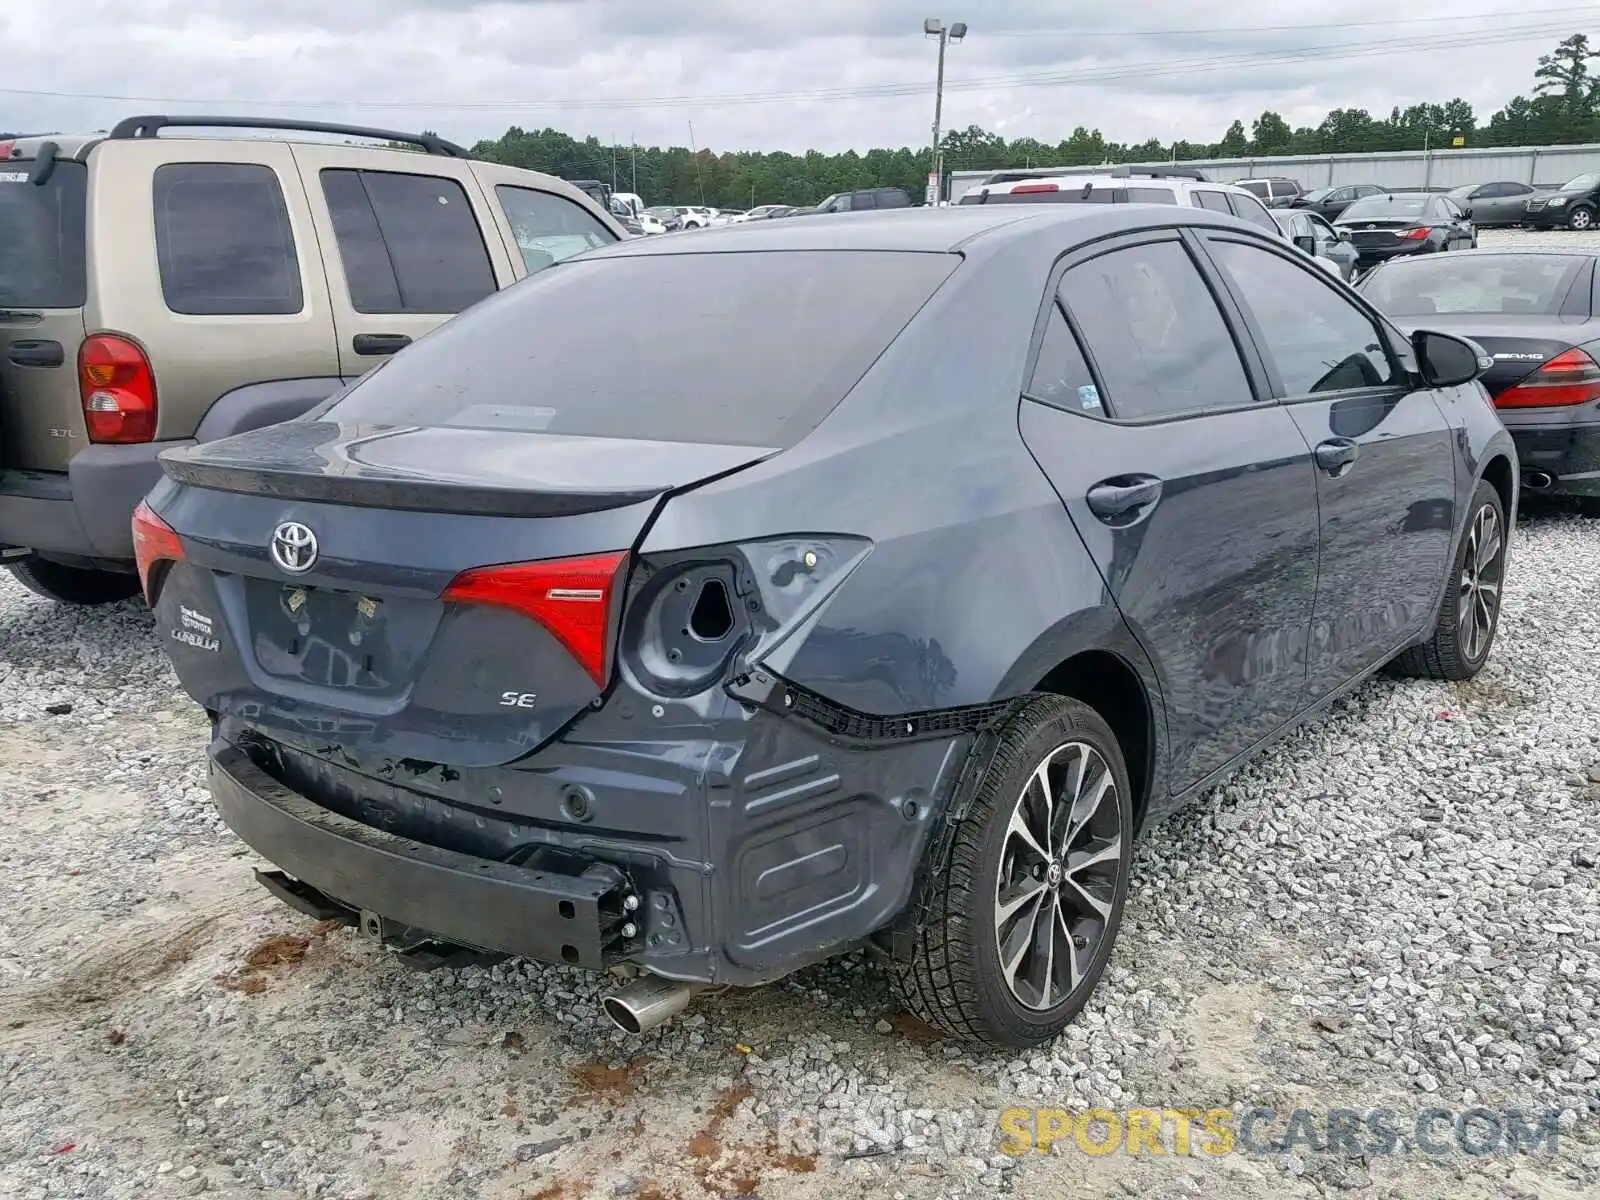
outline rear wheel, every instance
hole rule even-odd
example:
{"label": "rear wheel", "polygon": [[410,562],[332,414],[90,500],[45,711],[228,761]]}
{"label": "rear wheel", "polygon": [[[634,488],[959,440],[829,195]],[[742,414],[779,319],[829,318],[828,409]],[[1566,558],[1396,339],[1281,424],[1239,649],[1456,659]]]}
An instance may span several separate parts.
{"label": "rear wheel", "polygon": [[1586,231],[1594,227],[1596,214],[1594,208],[1586,204],[1576,206],[1569,212],[1567,220],[1568,227],[1575,231]]}
{"label": "rear wheel", "polygon": [[933,863],[918,906],[915,950],[910,960],[896,965],[896,989],[905,1006],[925,1021],[948,1032],[1012,1050],[1034,1046],[1055,1037],[1085,1005],[1107,963],[1121,919],[1131,860],[1133,831],[1128,776],[1120,749],[1106,722],[1089,707],[1071,698],[1039,695],[1002,726],[981,770],[968,770],[952,804],[966,815],[950,830],[939,861]]}
{"label": "rear wheel", "polygon": [[101,605],[128,599],[140,594],[139,578],[133,574],[69,566],[34,557],[6,565],[17,581],[34,593],[57,602],[79,605]]}
{"label": "rear wheel", "polygon": [[1487,482],[1479,484],[1472,501],[1465,532],[1455,558],[1449,588],[1433,634],[1427,642],[1409,648],[1396,658],[1391,666],[1398,675],[1458,681],[1475,677],[1487,660],[1497,628],[1502,593],[1506,546],[1505,513],[1498,492]]}

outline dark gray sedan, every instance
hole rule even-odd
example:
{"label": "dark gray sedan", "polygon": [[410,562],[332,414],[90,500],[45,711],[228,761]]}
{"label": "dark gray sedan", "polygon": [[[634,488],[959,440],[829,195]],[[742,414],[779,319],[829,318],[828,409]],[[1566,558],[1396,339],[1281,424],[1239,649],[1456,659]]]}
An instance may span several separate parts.
{"label": "dark gray sedan", "polygon": [[[1112,953],[1138,834],[1379,669],[1439,679],[1471,679],[1490,657],[1517,497],[1515,451],[1478,382],[1480,349],[1457,336],[1397,328],[1280,238],[1230,215],[1174,205],[1036,205],[913,210],[760,222],[674,239],[636,239],[558,264],[474,306],[300,420],[164,455],[165,476],[135,518],[140,569],[162,643],[212,725],[209,784],[224,820],[275,867],[259,879],[290,906],[359,928],[421,966],[511,954],[598,970],[629,964],[642,974],[605,1001],[617,1024],[638,1032],[683,1009],[700,985],[757,985],[866,942],[882,947],[905,1004],[948,1032],[1017,1048],[1049,1040],[1083,1007]],[[619,308],[673,314],[617,338]]]}

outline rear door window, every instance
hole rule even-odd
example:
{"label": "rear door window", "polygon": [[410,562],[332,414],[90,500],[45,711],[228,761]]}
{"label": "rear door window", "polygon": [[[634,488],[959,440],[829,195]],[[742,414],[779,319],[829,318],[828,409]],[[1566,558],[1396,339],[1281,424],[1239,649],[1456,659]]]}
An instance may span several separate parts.
{"label": "rear door window", "polygon": [[1128,186],[1126,193],[1126,203],[1143,203],[1176,204],[1176,198],[1174,193],[1170,188]]}
{"label": "rear door window", "polygon": [[1276,235],[1280,234],[1279,229],[1268,211],[1258,202],[1248,195],[1229,192],[1228,197],[1234,214]]}
{"label": "rear door window", "polygon": [[350,292],[352,307],[364,314],[416,313],[455,314],[496,291],[494,271],[475,214],[461,185],[455,180],[432,175],[326,168],[320,174]]}
{"label": "rear door window", "polygon": [[509,185],[497,185],[495,191],[512,231],[528,272],[532,273],[588,250],[616,242],[616,236],[591,214],[567,198],[540,190]]}
{"label": "rear door window", "polygon": [[87,168],[83,163],[58,161],[46,182],[38,186],[29,182],[34,163],[26,160],[0,161],[0,307],[55,309],[82,307],[86,299],[86,240],[85,207]]}
{"label": "rear door window", "polygon": [[1058,303],[1051,303],[1045,331],[1025,394],[1028,398],[1065,410],[1100,416],[1105,414],[1104,405],[1081,349]]}
{"label": "rear door window", "polygon": [[286,315],[300,312],[303,307],[301,272],[287,209],[277,173],[265,165],[241,163],[176,163],[158,166],[152,176],[156,247],[164,300],[172,312],[189,315]]}
{"label": "rear door window", "polygon": [[[375,370],[326,412],[327,420],[380,425],[441,425],[578,435],[784,448],[798,442],[836,406],[957,266],[958,255],[873,251],[626,254],[579,258],[540,272],[444,325],[406,351],[405,370]],[[623,310],[659,314],[618,339],[617,313]]]}
{"label": "rear door window", "polygon": [[1120,418],[1153,418],[1250,403],[1255,399],[1234,341],[1215,300],[1189,253],[1176,241],[1161,241],[1115,250],[1068,269],[1062,278],[1058,294],[1083,335],[1106,390],[1105,399]]}

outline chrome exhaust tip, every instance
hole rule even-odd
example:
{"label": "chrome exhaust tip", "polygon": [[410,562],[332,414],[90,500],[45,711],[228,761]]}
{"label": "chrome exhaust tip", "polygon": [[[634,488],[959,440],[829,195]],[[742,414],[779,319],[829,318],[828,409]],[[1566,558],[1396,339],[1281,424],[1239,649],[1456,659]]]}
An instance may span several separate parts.
{"label": "chrome exhaust tip", "polygon": [[686,1010],[697,989],[694,985],[666,979],[658,976],[647,976],[603,998],[602,1007],[605,1014],[617,1027],[631,1034],[640,1034],[656,1027]]}
{"label": "chrome exhaust tip", "polygon": [[1555,484],[1555,478],[1550,472],[1539,469],[1532,469],[1524,472],[1522,478],[1523,486],[1529,491],[1542,491],[1550,489]]}

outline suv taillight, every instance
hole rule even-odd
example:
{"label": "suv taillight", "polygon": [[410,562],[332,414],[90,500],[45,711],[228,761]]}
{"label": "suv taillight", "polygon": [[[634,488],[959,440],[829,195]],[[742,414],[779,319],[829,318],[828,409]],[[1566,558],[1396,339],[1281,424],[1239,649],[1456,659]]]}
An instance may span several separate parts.
{"label": "suv taillight", "polygon": [[82,344],[78,357],[80,393],[89,441],[96,443],[124,444],[147,443],[154,439],[157,422],[157,400],[154,376],[148,359],[141,347],[125,338],[107,334],[89,336]]}

